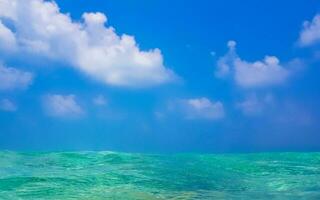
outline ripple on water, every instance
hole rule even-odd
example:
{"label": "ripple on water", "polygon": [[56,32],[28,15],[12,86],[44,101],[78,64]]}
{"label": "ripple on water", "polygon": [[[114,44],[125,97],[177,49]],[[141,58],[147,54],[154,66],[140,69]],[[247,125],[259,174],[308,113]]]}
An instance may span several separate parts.
{"label": "ripple on water", "polygon": [[107,152],[70,152],[48,153],[19,153],[6,151],[0,153],[0,199],[105,199],[231,199],[235,198],[242,199],[268,199],[272,198],[281,199],[320,199],[320,153],[275,153],[253,154],[206,155],[196,154],[164,155],[153,155]]}

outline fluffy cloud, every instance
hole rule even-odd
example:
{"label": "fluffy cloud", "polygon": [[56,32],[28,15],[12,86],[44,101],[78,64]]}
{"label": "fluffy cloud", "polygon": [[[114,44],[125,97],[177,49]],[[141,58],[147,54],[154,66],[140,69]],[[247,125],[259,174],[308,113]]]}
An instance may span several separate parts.
{"label": "fluffy cloud", "polygon": [[273,56],[267,56],[261,61],[252,62],[243,61],[240,59],[235,60],[234,64],[235,68],[235,79],[238,84],[243,87],[260,87],[264,86],[277,85],[283,83],[287,78],[289,74],[289,71],[280,65],[278,58]]}
{"label": "fluffy cloud", "polygon": [[17,110],[17,106],[11,101],[7,99],[2,99],[0,102],[0,110],[2,110],[8,112],[13,112]]}
{"label": "fluffy cloud", "polygon": [[243,60],[237,55],[236,50],[236,42],[230,40],[228,43],[229,50],[227,54],[219,59],[217,63],[217,67],[216,76],[221,78],[232,74],[236,83],[240,86],[246,88],[250,88],[263,87],[281,84],[287,79],[289,75],[289,71],[284,67],[280,63],[279,59],[274,56],[267,56],[261,61],[250,62]]}
{"label": "fluffy cloud", "polygon": [[311,22],[307,21],[304,22],[304,26],[300,34],[299,43],[302,46],[309,46],[317,43],[320,42],[320,15],[316,15]]}
{"label": "fluffy cloud", "polygon": [[0,21],[0,50],[5,51],[10,51],[14,50],[16,46],[16,42],[15,37],[13,32],[3,24],[1,20]]}
{"label": "fluffy cloud", "polygon": [[49,116],[58,117],[77,117],[81,116],[85,113],[84,112],[80,105],[78,104],[74,95],[62,95],[55,94],[51,95],[47,95],[43,100],[44,107],[46,111]]}
{"label": "fluffy cloud", "polygon": [[8,67],[6,67],[0,64],[0,90],[7,90],[20,89],[24,89],[26,88],[32,83],[33,77],[32,73],[19,70],[14,68]]}
{"label": "fluffy cloud", "polygon": [[[61,13],[58,6],[54,2],[41,0],[1,0],[0,3],[0,31],[0,41],[8,41],[1,46],[7,49],[12,46],[17,46],[17,50],[14,54],[25,52],[32,56],[43,56],[48,58],[66,62],[99,81],[112,85],[130,87],[146,87],[166,83],[175,79],[174,73],[163,65],[163,57],[159,49],[154,49],[146,51],[140,50],[134,38],[125,34],[120,36],[116,34],[114,28],[105,26],[107,22],[107,17],[101,13],[83,13],[81,22],[74,22],[68,14]],[[5,21],[10,22],[11,26],[6,26]]]}
{"label": "fluffy cloud", "polygon": [[180,111],[184,114],[187,119],[198,119],[217,120],[225,117],[224,107],[222,103],[218,101],[219,102],[213,102],[208,99],[203,97],[203,98],[188,99],[184,99],[177,102],[177,106]]}

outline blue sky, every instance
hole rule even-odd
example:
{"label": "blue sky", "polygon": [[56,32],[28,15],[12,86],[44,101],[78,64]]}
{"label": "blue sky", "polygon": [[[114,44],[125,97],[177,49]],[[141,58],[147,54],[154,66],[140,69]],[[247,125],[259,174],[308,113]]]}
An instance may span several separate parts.
{"label": "blue sky", "polygon": [[161,0],[143,1],[59,0],[55,2],[39,0],[0,0],[0,149],[16,150],[105,150],[151,152],[232,152],[255,151],[320,151],[319,119],[320,115],[320,67],[320,5],[316,0],[278,1],[203,1]]}

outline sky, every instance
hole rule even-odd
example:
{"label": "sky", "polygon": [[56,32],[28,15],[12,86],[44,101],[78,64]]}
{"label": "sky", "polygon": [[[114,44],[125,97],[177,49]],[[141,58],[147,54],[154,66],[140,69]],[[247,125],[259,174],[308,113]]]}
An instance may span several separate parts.
{"label": "sky", "polygon": [[101,150],[154,153],[199,152],[205,153],[230,152],[291,151],[320,151],[320,3],[316,0],[277,1],[273,0],[246,0],[242,1],[228,0],[204,1],[180,0],[173,1],[165,0],[105,0],[58,0],[54,1],[36,0],[0,0],[0,149],[19,151]]}

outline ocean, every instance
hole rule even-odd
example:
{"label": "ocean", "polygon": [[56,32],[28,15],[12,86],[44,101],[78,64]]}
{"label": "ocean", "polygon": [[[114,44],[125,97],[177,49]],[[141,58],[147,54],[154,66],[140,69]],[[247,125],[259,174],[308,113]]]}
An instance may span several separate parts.
{"label": "ocean", "polygon": [[204,199],[242,199],[246,200],[251,199],[320,199],[320,153],[268,153],[246,154],[190,154],[160,155],[129,153],[103,152],[63,152],[41,153],[22,153],[4,151],[0,153],[0,200],[52,200],[67,200],[71,199],[90,200],[110,199],[121,200],[142,200],[165,199],[183,200]]}

